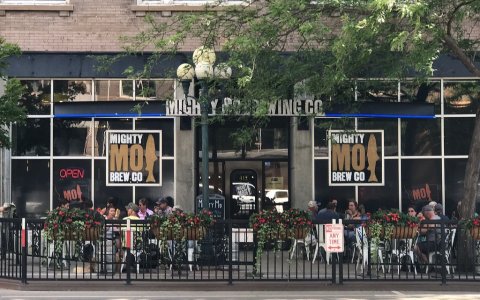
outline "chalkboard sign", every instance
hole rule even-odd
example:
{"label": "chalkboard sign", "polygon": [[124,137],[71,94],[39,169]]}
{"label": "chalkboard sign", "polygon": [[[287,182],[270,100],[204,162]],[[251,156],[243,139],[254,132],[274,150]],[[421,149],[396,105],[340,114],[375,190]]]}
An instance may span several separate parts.
{"label": "chalkboard sign", "polygon": [[[214,219],[220,220],[224,220],[225,218],[225,197],[221,195],[217,194],[210,194],[209,197],[209,206],[208,208],[213,214]],[[196,199],[197,199],[197,211],[201,211],[202,207],[201,205],[202,195],[198,195]]]}

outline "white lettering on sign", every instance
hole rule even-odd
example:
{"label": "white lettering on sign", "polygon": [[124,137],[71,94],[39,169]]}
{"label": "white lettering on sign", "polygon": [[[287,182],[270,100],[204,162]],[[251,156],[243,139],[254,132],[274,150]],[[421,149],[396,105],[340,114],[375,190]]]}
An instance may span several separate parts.
{"label": "white lettering on sign", "polygon": [[344,245],[343,224],[325,224],[325,233],[326,247],[326,251],[336,253],[345,251],[344,250]]}

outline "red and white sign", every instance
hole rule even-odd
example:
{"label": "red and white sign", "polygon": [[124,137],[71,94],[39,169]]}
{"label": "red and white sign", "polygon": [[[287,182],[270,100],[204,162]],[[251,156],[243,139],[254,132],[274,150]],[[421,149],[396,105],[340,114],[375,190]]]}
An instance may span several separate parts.
{"label": "red and white sign", "polygon": [[326,251],[336,253],[345,251],[344,250],[344,228],[343,224],[325,224],[325,233],[326,247]]}

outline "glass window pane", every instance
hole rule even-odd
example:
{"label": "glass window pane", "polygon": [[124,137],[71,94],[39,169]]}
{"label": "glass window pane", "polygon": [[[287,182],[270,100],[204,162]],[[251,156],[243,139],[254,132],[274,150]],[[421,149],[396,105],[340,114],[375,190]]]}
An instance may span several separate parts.
{"label": "glass window pane", "polygon": [[422,83],[410,81],[406,82],[401,82],[400,102],[419,103],[431,103],[435,105],[435,113],[439,114],[441,111],[441,83],[437,81]]}
{"label": "glass window pane", "polygon": [[12,152],[13,156],[46,156],[50,155],[50,119],[46,118],[47,119],[27,119],[25,123],[21,125],[15,124],[12,125]]}
{"label": "glass window pane", "polygon": [[93,97],[92,82],[91,80],[54,80],[54,102],[82,101],[93,101]]}
{"label": "glass window pane", "polygon": [[25,87],[25,92],[22,96],[20,101],[27,110],[27,114],[38,115],[50,114],[51,92],[51,80],[21,80],[21,84]]}
{"label": "glass window pane", "polygon": [[[174,160],[162,160],[162,187],[148,187],[142,186],[136,187],[136,196],[137,200],[143,197],[149,199],[151,204],[160,197],[164,197],[169,196],[173,197],[174,193]],[[175,200],[173,204],[176,204]],[[158,169],[158,166],[155,167]]]}
{"label": "glass window pane", "polygon": [[402,155],[420,156],[435,155],[440,155],[440,119],[401,119],[402,143]]}
{"label": "glass window pane", "polygon": [[364,119],[362,118],[358,120],[358,129],[360,130],[364,129],[373,130],[384,130],[384,156],[393,156],[398,154],[398,121],[395,119]]}
{"label": "glass window pane", "polygon": [[[91,156],[93,151],[98,152],[98,146],[92,145],[92,141],[93,129],[91,121],[78,119],[54,119],[54,126],[53,153],[56,156]],[[95,147],[93,150],[91,146]]]}
{"label": "glass window pane", "polygon": [[[464,195],[464,182],[467,159],[445,159],[445,174],[449,174],[445,178],[445,212],[447,216],[452,216],[457,207],[458,202],[462,200]],[[476,207],[476,211],[479,211],[480,201],[480,196],[477,196]],[[455,216],[458,218],[458,215]]]}
{"label": "glass window pane", "polygon": [[135,128],[138,130],[162,130],[162,156],[174,156],[174,120],[170,118],[166,119],[140,119],[136,121]]}
{"label": "glass window pane", "polygon": [[115,197],[118,199],[117,204],[119,209],[124,210],[124,208],[128,203],[133,201],[133,188],[128,186],[106,186],[106,159],[96,159],[94,162],[94,203],[95,207],[100,207],[102,208],[106,206],[106,200],[110,197]]}
{"label": "glass window pane", "polygon": [[403,194],[402,199],[402,210],[406,211],[408,205],[413,205],[417,211],[420,211],[422,207],[431,201],[435,201],[438,203],[442,203],[441,193],[442,189],[441,170],[441,159],[404,159],[402,162],[402,190]]}
{"label": "glass window pane", "polygon": [[354,119],[340,118],[333,119],[321,118],[316,118],[314,122],[315,126],[314,131],[314,156],[319,157],[328,157],[328,138],[327,131],[332,129],[354,129]]}
{"label": "glass window pane", "polygon": [[175,80],[171,79],[167,79],[163,80],[136,80],[136,95],[135,100],[172,100],[174,95],[174,88]]}
{"label": "glass window pane", "polygon": [[472,133],[474,128],[475,118],[445,118],[444,122],[445,142],[445,155],[468,155]]}
{"label": "glass window pane", "polygon": [[106,157],[106,150],[105,143],[106,139],[105,134],[106,136],[106,130],[133,130],[133,124],[132,119],[100,119],[96,118],[94,122],[95,130],[95,147],[99,146],[98,147],[98,153],[95,153],[95,155]]}
{"label": "glass window pane", "polygon": [[398,161],[390,159],[385,161],[385,186],[359,186],[358,191],[359,204],[363,204],[367,212],[374,212],[381,208],[382,209],[386,209],[399,208],[398,183]]}
{"label": "glass window pane", "polygon": [[92,199],[91,194],[91,160],[86,160],[56,159],[53,163],[53,185],[54,189],[53,194],[53,207],[57,207],[61,200],[67,200],[68,202],[77,201],[80,199]]}
{"label": "glass window pane", "polygon": [[288,188],[289,179],[288,174],[288,162],[275,162],[266,161],[264,164],[265,188],[265,195],[262,209],[266,209],[274,207],[281,212],[285,210],[290,208],[291,202],[289,197]]}
{"label": "glass window pane", "polygon": [[95,101],[118,101],[122,100],[129,101],[134,100],[133,95],[133,80],[95,80]]}
{"label": "glass window pane", "polygon": [[475,114],[477,110],[478,104],[480,100],[480,81],[467,81],[463,82],[445,82],[444,86],[445,114]]}
{"label": "glass window pane", "polygon": [[46,212],[50,209],[50,171],[49,160],[25,160],[11,160],[12,168],[12,200],[15,204],[17,208],[18,217],[34,218],[38,218],[46,216]]}
{"label": "glass window pane", "polygon": [[328,186],[328,160],[315,160],[315,174],[314,182],[315,186],[315,200],[321,207],[325,207],[329,200],[334,199],[338,199],[337,206],[337,212],[343,214],[347,207],[349,199],[355,199],[355,187],[345,186]]}
{"label": "glass window pane", "polygon": [[398,102],[398,81],[369,80],[363,81],[357,81],[357,101],[364,102]]}

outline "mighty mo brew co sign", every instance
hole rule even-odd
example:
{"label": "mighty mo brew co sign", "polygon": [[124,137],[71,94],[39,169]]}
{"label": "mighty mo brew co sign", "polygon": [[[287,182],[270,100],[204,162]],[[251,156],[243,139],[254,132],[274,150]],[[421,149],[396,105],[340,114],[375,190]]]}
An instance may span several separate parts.
{"label": "mighty mo brew co sign", "polygon": [[336,186],[369,185],[384,186],[384,155],[383,150],[384,138],[384,134],[383,130],[344,131],[337,130],[330,130],[328,133],[329,149],[329,185]]}
{"label": "mighty mo brew co sign", "polygon": [[107,137],[106,141],[107,149],[106,171],[107,169],[106,180],[107,186],[162,186],[162,181],[161,164],[162,132],[146,130],[142,131],[132,130],[110,130],[106,132]]}

